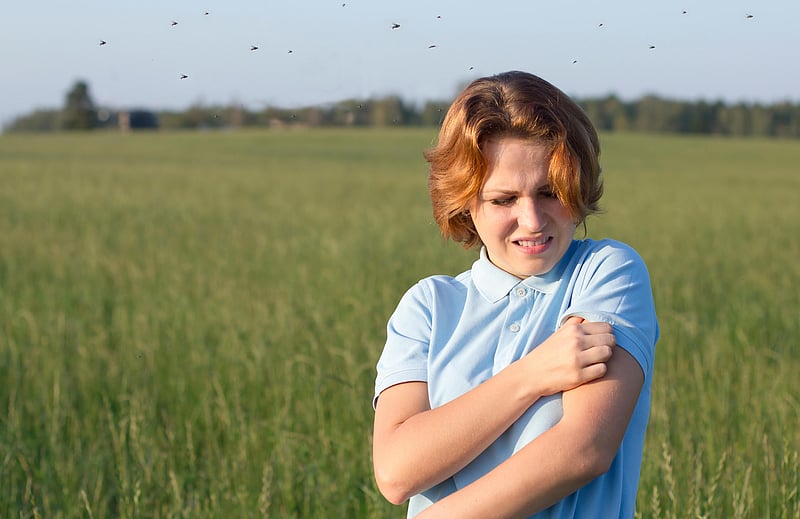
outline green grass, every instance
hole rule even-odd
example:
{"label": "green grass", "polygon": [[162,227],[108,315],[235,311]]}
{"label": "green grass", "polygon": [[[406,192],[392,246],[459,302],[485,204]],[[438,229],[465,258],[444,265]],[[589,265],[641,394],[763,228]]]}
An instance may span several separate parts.
{"label": "green grass", "polygon": [[[469,266],[475,253],[441,241],[430,216],[422,151],[436,134],[420,130],[0,136],[0,517],[404,517],[404,509],[388,505],[375,490],[370,463],[371,398],[375,363],[383,345],[385,322],[400,296],[415,280],[433,273],[458,273]],[[800,518],[800,347],[799,295],[800,217],[800,147],[797,142],[623,135],[603,135],[607,214],[589,220],[589,236],[621,238],[639,250],[650,268],[663,336],[658,345],[652,408],[637,509],[640,517]]]}

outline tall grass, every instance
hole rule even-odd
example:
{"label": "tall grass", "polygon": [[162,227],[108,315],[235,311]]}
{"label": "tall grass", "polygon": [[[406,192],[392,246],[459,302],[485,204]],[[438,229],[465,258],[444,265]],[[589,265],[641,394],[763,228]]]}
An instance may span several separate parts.
{"label": "tall grass", "polygon": [[650,267],[663,335],[658,346],[652,412],[639,503],[641,517],[800,517],[798,452],[800,448],[800,384],[797,377],[800,366],[800,290],[799,240],[800,210],[796,201],[800,190],[800,177],[796,166],[800,151],[796,142],[657,138],[607,138],[608,216],[597,226],[632,243],[643,253]]}
{"label": "tall grass", "polygon": [[[385,322],[404,289],[431,273],[456,273],[468,268],[475,254],[442,242],[431,220],[421,151],[435,138],[430,131],[394,130],[23,136],[0,136],[0,459],[0,516],[18,517],[403,517],[404,511],[385,502],[374,488],[370,459],[371,398],[375,364],[383,343]],[[662,328],[637,514],[641,517],[800,517],[800,452],[799,245],[800,148],[796,142],[610,135],[603,137],[607,214],[589,221],[590,237],[614,236],[638,248],[650,268]]]}

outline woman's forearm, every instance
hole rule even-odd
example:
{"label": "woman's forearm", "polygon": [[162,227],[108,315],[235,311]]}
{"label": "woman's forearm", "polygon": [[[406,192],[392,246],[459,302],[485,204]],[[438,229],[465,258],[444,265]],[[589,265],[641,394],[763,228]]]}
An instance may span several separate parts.
{"label": "woman's forearm", "polygon": [[402,384],[389,388],[380,395],[376,410],[376,422],[373,455],[377,483],[382,492],[391,502],[401,503],[411,496],[435,485],[456,473],[481,453],[507,429],[541,396],[528,389],[531,385],[522,367],[517,364],[512,365],[468,392],[441,407],[416,411],[409,407],[407,413],[400,412],[397,416],[410,415],[401,422],[383,418],[382,413],[396,413],[399,409],[423,398],[427,401],[427,385],[423,383]]}

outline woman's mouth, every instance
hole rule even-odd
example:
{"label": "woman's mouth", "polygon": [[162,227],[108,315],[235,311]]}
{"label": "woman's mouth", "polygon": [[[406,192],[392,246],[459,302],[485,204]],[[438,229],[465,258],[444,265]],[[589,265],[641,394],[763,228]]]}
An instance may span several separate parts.
{"label": "woman's mouth", "polygon": [[551,236],[539,237],[541,238],[516,240],[512,242],[519,247],[524,254],[539,254],[545,251],[553,241],[553,237]]}

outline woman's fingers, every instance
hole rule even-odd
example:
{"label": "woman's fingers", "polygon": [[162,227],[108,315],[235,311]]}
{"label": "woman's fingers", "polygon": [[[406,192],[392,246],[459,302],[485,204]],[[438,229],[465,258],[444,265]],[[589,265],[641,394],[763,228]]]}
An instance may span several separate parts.
{"label": "woman's fingers", "polygon": [[603,334],[613,334],[613,327],[608,323],[600,321],[593,322],[591,321],[587,321],[581,317],[577,316],[571,316],[563,323],[562,328],[567,328],[571,327],[579,333],[590,335]]}
{"label": "woman's fingers", "polygon": [[580,324],[580,330],[585,333],[593,335],[598,334],[609,334],[613,333],[613,329],[611,325],[605,322],[591,322],[585,321]]}
{"label": "woman's fingers", "polygon": [[607,364],[613,353],[613,348],[607,344],[602,344],[595,346],[591,346],[580,353],[578,362],[583,366],[579,371],[583,383],[588,382],[603,377],[607,371]]}
{"label": "woman's fingers", "polygon": [[585,349],[581,354],[581,358],[585,366],[586,365],[606,362],[613,356],[613,349],[610,345],[604,344]]}
{"label": "woman's fingers", "polygon": [[603,362],[604,363],[596,363],[586,367],[582,370],[583,378],[583,383],[591,381],[598,379],[602,377],[606,374],[607,370],[607,364]]}
{"label": "woman's fingers", "polygon": [[572,316],[567,319],[564,324],[574,326],[574,330],[568,333],[573,333],[578,345],[583,349],[604,345],[614,346],[616,342],[612,326],[605,322],[589,322],[577,316]]}

